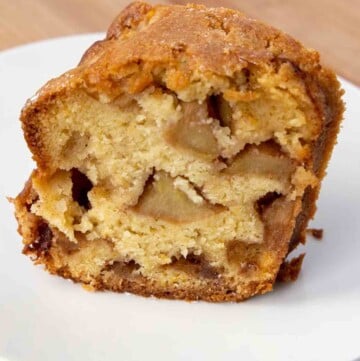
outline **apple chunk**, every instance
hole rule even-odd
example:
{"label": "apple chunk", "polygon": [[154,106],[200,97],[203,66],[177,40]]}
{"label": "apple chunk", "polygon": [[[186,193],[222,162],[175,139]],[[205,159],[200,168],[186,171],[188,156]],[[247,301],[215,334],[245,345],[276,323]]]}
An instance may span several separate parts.
{"label": "apple chunk", "polygon": [[258,175],[268,177],[272,179],[277,179],[281,181],[288,182],[292,174],[295,170],[296,166],[295,162],[283,154],[273,145],[264,143],[259,146],[253,145],[248,147],[237,155],[232,163],[222,172],[229,175]]}
{"label": "apple chunk", "polygon": [[215,137],[212,130],[211,120],[209,118],[207,106],[206,102],[200,104],[196,102],[182,102],[183,116],[175,125],[172,125],[166,130],[165,135],[167,142],[176,147],[178,147],[195,152],[195,153],[200,154],[208,155],[215,158],[219,153],[219,148]]}
{"label": "apple chunk", "polygon": [[193,202],[186,193],[181,190],[176,188],[174,184],[174,179],[164,172],[159,171],[155,175],[151,183],[146,184],[143,194],[140,197],[137,205],[132,209],[137,213],[157,219],[159,219],[174,223],[193,222],[213,215],[223,210],[223,207],[217,205],[213,205],[204,200],[201,204]]}

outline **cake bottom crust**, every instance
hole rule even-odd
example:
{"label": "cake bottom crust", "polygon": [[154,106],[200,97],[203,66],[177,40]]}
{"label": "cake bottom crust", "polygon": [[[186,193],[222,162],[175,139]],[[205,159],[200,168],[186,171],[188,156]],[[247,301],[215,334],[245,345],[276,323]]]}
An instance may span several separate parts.
{"label": "cake bottom crust", "polygon": [[[228,301],[239,302],[258,294],[263,294],[272,290],[274,282],[273,279],[263,282],[258,282],[254,281],[244,284],[237,285],[237,287],[242,293],[236,292],[233,284],[224,282],[220,280],[211,280],[203,282],[203,285],[188,289],[178,288],[168,284],[164,286],[159,285],[158,283],[143,276],[137,276],[134,280],[117,277],[100,277],[88,283],[80,279],[75,278],[65,269],[59,269],[51,272],[73,281],[83,283],[85,289],[92,291],[101,291],[108,290],[121,293],[127,292],[146,297],[153,297],[171,299],[175,299],[191,301],[201,300],[211,302],[223,302]],[[46,266],[50,272],[52,270],[46,264]]]}

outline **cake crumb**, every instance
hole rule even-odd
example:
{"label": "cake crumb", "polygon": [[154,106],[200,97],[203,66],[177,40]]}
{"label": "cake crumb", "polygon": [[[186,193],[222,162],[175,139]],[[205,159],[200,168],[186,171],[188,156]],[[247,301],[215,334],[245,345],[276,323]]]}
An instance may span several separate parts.
{"label": "cake crumb", "polygon": [[83,284],[81,285],[83,289],[89,292],[95,292],[96,290],[97,289],[93,286],[89,284]]}
{"label": "cake crumb", "polygon": [[308,228],[306,232],[316,239],[318,240],[322,240],[323,238],[323,233],[324,233],[323,229]]}
{"label": "cake crumb", "polygon": [[289,261],[284,261],[280,268],[279,272],[277,276],[277,281],[282,282],[292,282],[296,281],[298,277],[301,270],[302,263],[305,255],[305,253],[303,253],[298,256],[294,258]]}

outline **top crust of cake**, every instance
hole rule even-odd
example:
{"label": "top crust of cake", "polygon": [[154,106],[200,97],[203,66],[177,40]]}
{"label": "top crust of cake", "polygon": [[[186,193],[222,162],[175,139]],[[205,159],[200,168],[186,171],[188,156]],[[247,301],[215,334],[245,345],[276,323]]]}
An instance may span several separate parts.
{"label": "top crust of cake", "polygon": [[[87,92],[94,95],[104,102],[109,102],[119,96],[119,91],[134,94],[141,92],[159,77],[163,68],[167,67],[166,86],[179,93],[193,82],[192,75],[201,72],[201,76],[210,78],[217,75],[231,77],[252,64],[261,68],[278,68],[281,64],[288,63],[305,84],[307,92],[325,125],[341,118],[343,105],[340,99],[342,93],[334,73],[319,64],[319,55],[316,51],[307,49],[300,43],[277,29],[245,16],[240,12],[223,8],[207,8],[201,5],[173,6],[154,6],[141,2],[134,2],[124,9],[111,25],[104,40],[96,42],[86,51],[78,67],[50,81],[38,92],[37,96],[28,101],[22,112],[21,118],[26,139],[40,170],[52,169],[37,129],[37,120],[49,107],[55,98],[75,89],[83,89]],[[339,127],[333,127],[329,130],[334,134],[324,136],[315,147],[319,150],[317,153],[325,156],[324,162],[319,162],[315,155],[313,167],[318,176],[322,178],[327,161],[330,156],[330,147]]]}

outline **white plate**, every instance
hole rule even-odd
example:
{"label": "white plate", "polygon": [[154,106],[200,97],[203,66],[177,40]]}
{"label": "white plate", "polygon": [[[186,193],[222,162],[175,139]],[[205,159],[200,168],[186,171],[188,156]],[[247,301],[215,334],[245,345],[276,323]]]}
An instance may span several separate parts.
{"label": "white plate", "polygon": [[47,80],[75,65],[86,48],[102,35],[93,34],[50,40],[16,48],[0,53],[0,293],[0,356],[10,361],[131,360],[321,360],[351,361],[360,356],[360,210],[360,90],[343,80],[347,107],[346,118],[323,186],[317,214],[312,226],[325,229],[325,236],[322,242],[309,240],[305,248],[307,253],[301,275],[296,283],[276,287],[275,292],[238,304],[216,304],[160,300],[123,294],[86,292],[80,286],[48,274],[31,263],[29,259],[21,254],[22,247],[11,205],[6,201],[5,196],[14,196],[20,191],[34,165],[24,142],[18,119],[20,109],[26,100]]}

